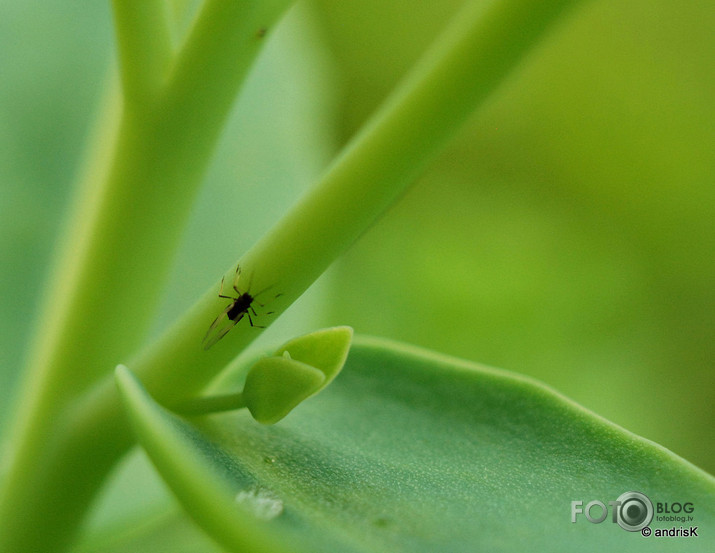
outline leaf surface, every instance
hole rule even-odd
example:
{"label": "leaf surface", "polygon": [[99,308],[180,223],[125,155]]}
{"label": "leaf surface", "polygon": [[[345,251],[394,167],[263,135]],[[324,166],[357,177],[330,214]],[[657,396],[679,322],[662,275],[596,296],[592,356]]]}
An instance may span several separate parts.
{"label": "leaf surface", "polygon": [[[629,551],[671,551],[675,540],[683,550],[706,551],[715,527],[715,479],[660,446],[632,434],[587,411],[539,383],[520,376],[377,339],[356,337],[345,367],[328,389],[299,405],[291,415],[273,427],[257,424],[245,411],[186,421],[155,404],[126,370],[117,378],[141,443],[187,511],[224,546],[238,550],[354,552],[415,552],[516,551],[528,546],[529,551],[598,550],[627,547]],[[639,532],[628,532],[611,522],[611,510],[604,523],[592,524],[582,515],[571,523],[571,501],[613,501],[630,490],[645,493],[653,503],[693,503],[692,523],[652,521],[651,529],[698,526],[698,538],[646,538]],[[597,518],[601,512],[594,506],[591,514]]]}

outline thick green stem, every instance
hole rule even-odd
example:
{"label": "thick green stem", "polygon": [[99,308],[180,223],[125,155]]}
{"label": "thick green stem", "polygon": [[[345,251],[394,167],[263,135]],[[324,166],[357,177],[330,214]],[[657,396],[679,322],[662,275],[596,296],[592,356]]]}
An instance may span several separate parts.
{"label": "thick green stem", "polygon": [[168,4],[163,0],[112,0],[118,47],[120,71],[125,102],[137,105],[150,104],[156,97],[164,83],[172,56]]}
{"label": "thick green stem", "polygon": [[[262,317],[257,324],[266,325],[296,299],[398,196],[440,150],[468,116],[509,73],[543,34],[569,6],[577,4],[579,0],[509,0],[495,4],[485,12],[478,4],[471,4],[446,31],[376,114],[347,146],[316,184],[239,262],[242,269],[241,282],[250,282],[252,292],[269,288],[259,300],[275,315]],[[207,352],[201,346],[206,329],[225,306],[226,300],[218,298],[218,282],[163,336],[128,364],[160,402],[170,403],[197,392],[260,332],[258,328],[240,324]],[[114,394],[109,379],[105,384],[106,402]],[[234,266],[224,275],[230,283],[235,271]]]}
{"label": "thick green stem", "polygon": [[[270,287],[260,301],[277,314],[286,309],[403,191],[438,153],[467,117],[499,84],[568,7],[580,3],[576,0],[503,0],[484,10],[480,2],[470,3],[373,118],[336,159],[323,177],[287,215],[239,261],[253,292]],[[195,123],[200,114],[176,113],[177,119],[163,117],[151,122],[127,121],[124,133],[133,133],[124,147],[140,160],[140,183],[148,189],[137,214],[119,192],[112,197],[120,211],[99,216],[102,240],[91,250],[99,258],[84,260],[93,267],[80,282],[89,286],[91,291],[77,295],[82,307],[81,315],[62,321],[68,330],[56,341],[68,354],[53,386],[69,385],[73,375],[81,376],[79,392],[91,381],[80,373],[89,369],[106,371],[108,361],[119,357],[135,339],[116,326],[120,317],[135,321],[136,295],[150,304],[161,276],[145,273],[154,264],[146,256],[166,258],[172,232],[160,228],[138,254],[124,243],[148,238],[131,232],[131,224],[149,225],[152,203],[161,202],[172,179],[182,177],[173,165],[161,160],[167,155],[194,155],[190,140],[179,141],[179,145],[156,144],[163,156],[158,159],[146,149],[157,140],[171,141],[184,123]],[[112,380],[107,378],[66,410],[44,413],[58,418],[54,424],[36,425],[46,432],[33,434],[11,476],[11,485],[0,503],[0,550],[9,552],[59,550],[50,540],[65,542],[110,467],[132,442]],[[173,404],[195,394],[261,331],[242,323],[207,352],[201,346],[207,327],[226,304],[218,298],[219,280],[167,333],[127,364],[161,403]],[[212,47],[189,40],[169,82],[191,84],[191,67],[199,71],[202,54]],[[120,249],[120,261],[138,255],[142,272],[125,267],[107,249],[111,237]],[[115,331],[120,334],[108,360],[96,350],[103,346],[102,336]],[[190,99],[185,90],[166,95],[167,106],[184,106]],[[196,149],[205,157],[211,131],[205,128]],[[98,321],[109,318],[111,331],[99,331]],[[125,292],[131,295],[133,308],[122,305]],[[180,166],[198,179],[195,167]],[[123,170],[122,177],[137,178],[132,171]],[[261,317],[258,324],[269,324],[272,316]],[[92,352],[89,365],[83,351],[86,347]],[[210,5],[227,7],[228,3],[217,0]],[[73,498],[64,497],[67,489],[72,489]],[[211,106],[205,107],[211,121]],[[41,377],[53,375],[43,370]]]}
{"label": "thick green stem", "polygon": [[[93,160],[72,218],[64,251],[47,295],[52,309],[43,314],[31,354],[13,434],[14,442],[8,471],[0,493],[0,551],[59,551],[67,543],[94,488],[85,495],[61,496],[73,485],[47,467],[61,461],[59,438],[63,433],[64,416],[74,401],[140,344],[155,308],[170,263],[202,177],[239,88],[264,40],[256,34],[280,16],[291,0],[208,0],[173,68],[167,66],[166,85],[147,103],[148,91],[158,85],[149,73],[166,65],[166,37],[151,43],[149,20],[159,19],[162,37],[165,23],[155,3],[116,2],[123,88],[129,94],[124,99],[117,132],[108,142],[114,146],[104,165]],[[174,76],[194,73],[201,75],[201,84]],[[77,483],[85,477],[92,483],[91,470],[71,477]],[[192,44],[200,44],[201,61],[193,53]],[[129,19],[131,9],[141,16],[134,24]],[[204,85],[209,93],[193,94]],[[91,456],[92,445],[83,454]]]}

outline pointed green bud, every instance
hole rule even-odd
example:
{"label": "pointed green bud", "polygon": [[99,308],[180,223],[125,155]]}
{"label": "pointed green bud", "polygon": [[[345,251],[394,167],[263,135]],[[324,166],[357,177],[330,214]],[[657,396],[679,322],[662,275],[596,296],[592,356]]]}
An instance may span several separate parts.
{"label": "pointed green bud", "polygon": [[243,400],[254,418],[259,422],[266,424],[273,424],[279,421],[301,402],[325,388],[342,369],[348,354],[353,332],[351,327],[335,327],[317,331],[291,340],[278,349],[273,356],[260,359],[248,372],[243,392]]}

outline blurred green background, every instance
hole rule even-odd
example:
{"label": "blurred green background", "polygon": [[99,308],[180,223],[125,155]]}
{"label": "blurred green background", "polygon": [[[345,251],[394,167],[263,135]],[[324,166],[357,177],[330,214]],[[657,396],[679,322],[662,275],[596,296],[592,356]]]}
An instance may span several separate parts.
{"label": "blurred green background", "polygon": [[[708,471],[715,472],[715,338],[715,71],[715,4],[710,0],[632,0],[628,2],[593,0],[566,19],[473,118],[421,180],[262,339],[277,342],[297,332],[331,324],[348,324],[363,333],[390,337],[537,377],[586,407],[632,431],[660,443]],[[460,6],[458,1],[317,1],[299,5],[274,32],[233,113],[176,258],[154,332],[174,319],[279,217],[369,115]],[[6,421],[35,318],[52,307],[52,298],[43,297],[52,264],[52,257],[89,131],[109,81],[113,37],[109,2],[7,1],[0,4],[0,419]]]}

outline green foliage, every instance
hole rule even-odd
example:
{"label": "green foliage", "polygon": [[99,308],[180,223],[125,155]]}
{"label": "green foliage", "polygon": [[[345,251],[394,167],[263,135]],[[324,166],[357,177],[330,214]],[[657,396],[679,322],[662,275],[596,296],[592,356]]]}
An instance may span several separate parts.
{"label": "green foliage", "polygon": [[[708,162],[715,113],[705,91],[712,89],[712,5],[702,0],[675,7],[662,0],[618,4],[593,1],[541,40],[573,0],[506,0],[459,2],[316,2],[294,6],[278,26],[288,0],[118,0],[78,7],[52,0],[35,13],[28,3],[1,4],[3,77],[0,87],[0,246],[1,250],[0,395],[8,400],[27,335],[25,384],[13,401],[0,401],[0,419],[5,418],[0,455],[0,551],[67,550],[87,514],[92,530],[78,551],[212,550],[216,549],[156,492],[147,513],[137,511],[137,490],[158,489],[155,472],[124,469],[110,480],[109,499],[90,509],[117,462],[137,440],[125,417],[125,403],[138,436],[191,516],[225,545],[280,551],[285,538],[307,548],[389,550],[483,543],[494,550],[528,536],[536,546],[550,540],[568,550],[581,541],[618,546],[630,535],[590,524],[562,525],[562,512],[540,512],[538,495],[564,511],[571,499],[606,499],[636,486],[664,498],[687,493],[697,504],[697,521],[712,526],[712,479],[672,454],[616,429],[525,380],[363,338],[342,375],[320,396],[342,368],[351,334],[345,327],[304,335],[264,358],[239,354],[271,324],[267,343],[339,323],[536,374],[578,400],[709,468],[712,458],[712,342],[712,164]],[[114,22],[119,72],[108,84],[53,265],[46,263],[91,102],[111,39],[110,18]],[[208,352],[199,347],[208,326],[229,300],[217,297],[221,273],[233,278],[237,262],[243,271],[238,289],[256,295],[257,327],[242,321]],[[428,174],[331,274],[282,315],[325,269],[429,166]],[[448,149],[447,144],[477,106],[483,108]],[[241,414],[215,414],[244,406],[267,428]],[[215,413],[186,422],[171,412]],[[39,323],[29,332],[28,313],[34,300]],[[506,489],[504,507],[483,511]],[[133,370],[118,370],[119,396],[111,371],[120,362]],[[627,458],[629,471],[609,456],[614,450]],[[442,542],[451,521],[460,528]]]}
{"label": "green foliage", "polygon": [[[543,381],[610,420],[665,446],[712,473],[715,469],[715,340],[711,339],[715,325],[715,207],[712,145],[715,141],[715,73],[708,68],[715,57],[715,7],[711,1],[634,0],[619,2],[599,0],[587,3],[553,33],[470,121],[452,144],[387,217],[374,226],[341,261],[334,276],[339,299],[331,303],[330,325],[345,320],[359,333],[377,334],[527,374]],[[349,137],[442,26],[456,2],[439,2],[404,11],[396,4],[370,0],[366,2],[343,2],[332,11],[324,0],[332,47],[344,69],[346,133]],[[392,306],[377,316],[364,305]],[[356,34],[368,32],[376,40],[356,41]]]}
{"label": "green foliage", "polygon": [[246,406],[253,417],[261,423],[274,424],[283,418],[296,406],[309,397],[316,394],[330,384],[342,368],[348,353],[352,336],[352,329],[347,327],[322,330],[292,340],[281,347],[273,356],[262,358],[252,366],[247,375],[243,392],[243,396]]}
{"label": "green foliage", "polygon": [[[489,550],[517,551],[527,543],[530,551],[566,551],[578,542],[591,548],[642,551],[671,551],[672,544],[628,532],[608,521],[592,525],[582,516],[575,524],[570,522],[571,501],[614,500],[625,491],[640,490],[655,502],[680,497],[693,502],[696,523],[704,534],[687,550],[710,551],[705,533],[715,522],[715,479],[662,448],[603,420],[542,385],[524,377],[376,339],[357,337],[341,377],[326,392],[298,407],[291,416],[274,427],[260,426],[243,413],[226,414],[188,422],[160,407],[127,372],[118,372],[119,385],[140,442],[185,509],[219,542],[232,551],[315,552],[393,552]],[[671,528],[674,523],[653,521],[651,528]]]}
{"label": "green foliage", "polygon": [[[262,357],[253,363],[245,376],[242,391],[218,395],[210,395],[192,399],[178,404],[178,411],[183,414],[196,415],[246,408],[257,421],[266,424],[274,424],[283,418],[301,402],[325,388],[337,375],[343,367],[350,345],[353,330],[349,327],[337,327],[318,331],[290,340],[271,355]],[[220,378],[222,382],[236,380],[235,371],[225,371]]]}

